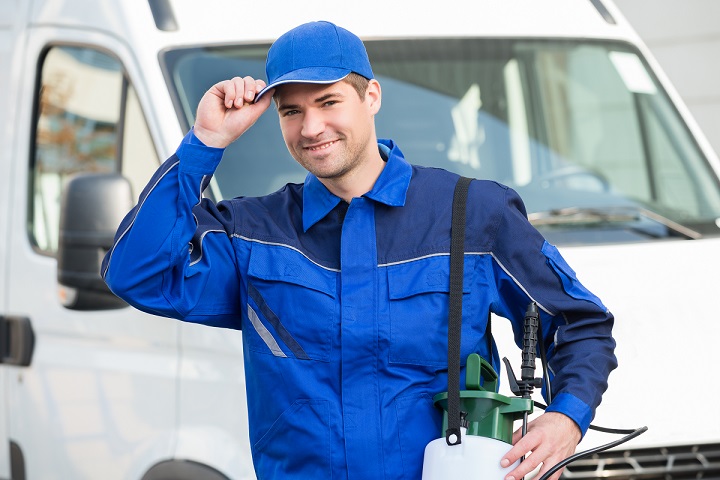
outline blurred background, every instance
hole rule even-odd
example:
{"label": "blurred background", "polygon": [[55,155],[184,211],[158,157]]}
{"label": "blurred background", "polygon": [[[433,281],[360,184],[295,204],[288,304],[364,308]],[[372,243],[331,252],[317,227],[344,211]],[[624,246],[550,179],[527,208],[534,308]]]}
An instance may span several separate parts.
{"label": "blurred background", "polygon": [[716,0],[615,0],[616,4],[634,27],[650,49],[682,97],[716,152],[720,152],[720,62],[716,61],[720,58],[720,2]]}
{"label": "blurred background", "polygon": [[[720,152],[720,26],[720,0],[614,0],[653,54],[695,118],[689,124],[627,39],[627,31],[607,19],[600,0],[461,0],[456,6],[408,15],[405,3],[375,0],[386,14],[368,19],[332,0],[285,1],[271,22],[217,22],[217,13],[202,2],[174,1],[0,0],[0,231],[0,418],[0,480],[159,480],[252,479],[241,333],[151,316],[127,307],[108,291],[97,273],[119,224],[161,161],[168,157],[194,121],[195,106],[209,85],[240,72],[262,78],[268,40],[320,11],[370,39],[368,50],[386,95],[377,122],[379,135],[394,138],[412,163],[442,167],[464,175],[507,182],[521,193],[535,224],[615,314],[620,364],[595,420],[599,425],[624,428],[648,424],[650,432],[628,445],[569,468],[571,478],[663,479],[720,478],[720,426],[716,409],[703,399],[720,397],[720,383],[711,381],[717,361],[717,267],[720,263],[720,165],[696,134],[696,122],[716,151]],[[216,200],[241,195],[262,195],[306,176],[284,147],[275,115],[266,115],[253,126],[255,132],[232,145],[206,193]],[[521,360],[508,322],[492,322],[499,349],[514,362]],[[407,335],[407,347],[422,353],[428,344],[424,336]],[[588,433],[581,449],[610,442],[606,435]],[[222,5],[242,18],[243,1],[211,0]],[[384,38],[390,28],[405,39]],[[276,427],[266,439],[286,432]],[[264,342],[256,332],[249,342]]]}

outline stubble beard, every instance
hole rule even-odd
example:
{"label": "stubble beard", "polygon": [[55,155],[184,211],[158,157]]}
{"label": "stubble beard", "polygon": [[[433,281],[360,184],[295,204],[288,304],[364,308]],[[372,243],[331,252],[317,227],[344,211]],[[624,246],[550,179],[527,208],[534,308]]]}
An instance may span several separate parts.
{"label": "stubble beard", "polygon": [[341,147],[342,151],[329,153],[326,157],[319,160],[305,157],[305,150],[301,145],[298,149],[301,155],[295,158],[303,167],[318,178],[328,180],[334,180],[343,177],[362,163],[363,150],[357,145],[349,146],[345,137],[341,137],[336,140],[340,145],[336,145],[333,147]]}

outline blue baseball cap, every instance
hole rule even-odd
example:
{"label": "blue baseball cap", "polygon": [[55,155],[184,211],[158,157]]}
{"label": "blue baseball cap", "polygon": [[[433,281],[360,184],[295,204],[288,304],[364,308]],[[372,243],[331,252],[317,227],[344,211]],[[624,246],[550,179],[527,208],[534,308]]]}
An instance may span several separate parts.
{"label": "blue baseball cap", "polygon": [[301,25],[280,36],[269,49],[266,64],[266,74],[269,84],[256,95],[256,101],[270,89],[286,83],[304,83],[331,84],[341,80],[352,72],[356,73],[368,79],[374,78],[366,50],[363,43],[357,36],[345,29],[326,21],[318,21]]}

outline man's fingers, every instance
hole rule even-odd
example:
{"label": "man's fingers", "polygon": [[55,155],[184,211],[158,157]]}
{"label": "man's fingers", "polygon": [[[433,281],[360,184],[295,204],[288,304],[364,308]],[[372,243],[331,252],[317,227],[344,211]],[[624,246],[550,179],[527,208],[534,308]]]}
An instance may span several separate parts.
{"label": "man's fingers", "polygon": [[265,87],[265,82],[246,75],[246,77],[236,77],[216,83],[203,97],[198,106],[194,128],[195,134],[202,142],[209,146],[223,148],[234,141],[252,126],[255,122],[270,106],[272,95],[261,98],[259,102],[255,103],[257,93]]}
{"label": "man's fingers", "polygon": [[529,430],[525,437],[521,437],[521,431],[517,430],[513,436],[514,447],[501,459],[501,466],[506,467],[518,460],[524,455],[527,457],[513,470],[507,474],[506,479],[512,479],[519,480],[534,470],[541,464],[545,463],[547,454],[543,448],[543,437],[535,432]]}
{"label": "man's fingers", "polygon": [[501,466],[506,467],[519,459],[524,455],[538,447],[538,443],[533,435],[527,435],[521,438],[520,437],[516,440],[514,435],[513,440],[515,444],[501,460]]}
{"label": "man's fingers", "polygon": [[265,82],[261,80],[257,80],[249,76],[244,77],[235,77],[220,83],[221,89],[224,93],[224,103],[226,108],[241,108],[246,104],[252,104],[255,98],[255,95],[265,87]]}
{"label": "man's fingers", "polygon": [[520,440],[522,437],[522,427],[517,429],[513,432],[513,433],[511,441],[513,445],[517,444]]}
{"label": "man's fingers", "polygon": [[545,459],[543,453],[539,448],[527,456],[524,461],[521,462],[519,466],[507,474],[506,479],[508,480],[512,479],[519,480],[537,468]]}
{"label": "man's fingers", "polygon": [[248,76],[243,79],[244,81],[244,93],[243,100],[248,103],[252,103],[254,99],[255,95],[257,91],[257,85],[258,81],[251,77]]}
{"label": "man's fingers", "polygon": [[217,83],[214,87],[217,91],[217,95],[221,98],[226,109],[229,109],[235,107],[240,109],[246,101],[246,97],[253,98],[255,93],[250,94],[245,90],[250,89],[254,91],[255,87],[255,81],[250,77],[240,78],[242,77],[234,77],[234,78]]}
{"label": "man's fingers", "polygon": [[[528,475],[542,465],[537,474],[533,477],[538,479],[564,458],[553,455],[546,455],[552,452],[543,452],[540,448],[531,453],[526,458],[518,467],[507,474],[505,478],[507,480],[514,479],[519,480]],[[562,472],[562,469],[552,475],[549,480],[558,480]]]}
{"label": "man's fingers", "polygon": [[236,108],[240,108],[244,105],[247,92],[247,87],[246,82],[253,80],[249,77],[242,78],[238,77],[235,77],[231,80],[233,84],[235,89],[234,105]]}
{"label": "man's fingers", "polygon": [[236,95],[236,90],[237,88],[235,82],[232,80],[228,80],[221,82],[217,85],[219,90],[224,96],[223,100],[224,105],[226,109],[232,108]]}
{"label": "man's fingers", "polygon": [[212,91],[216,96],[220,98],[223,104],[226,109],[236,108],[240,108],[247,104],[253,104],[256,95],[267,85],[263,80],[257,80],[249,76],[244,77],[235,77],[229,80],[222,81],[214,85]]}
{"label": "man's fingers", "polygon": [[[548,471],[560,461],[564,460],[562,459],[547,459],[544,463],[543,461],[543,466],[537,474],[536,478],[540,478]],[[559,480],[560,476],[562,473],[563,469],[561,469],[554,474],[547,480]]]}
{"label": "man's fingers", "polygon": [[239,77],[235,77],[229,80],[231,87],[233,97],[229,98],[230,102],[230,106],[229,108],[233,106],[237,108],[241,108],[244,102],[243,98],[245,89],[244,81],[245,80]]}
{"label": "man's fingers", "polygon": [[[541,474],[545,473],[556,464],[574,452],[581,435],[580,429],[568,416],[555,412],[547,412],[529,423],[526,436],[521,438],[518,431],[513,435],[514,447],[501,459],[501,466],[506,467],[514,462],[528,451],[532,451],[521,464],[506,476],[507,480],[513,479],[518,480],[526,475],[542,464]],[[555,473],[552,478],[557,480],[561,474]]]}

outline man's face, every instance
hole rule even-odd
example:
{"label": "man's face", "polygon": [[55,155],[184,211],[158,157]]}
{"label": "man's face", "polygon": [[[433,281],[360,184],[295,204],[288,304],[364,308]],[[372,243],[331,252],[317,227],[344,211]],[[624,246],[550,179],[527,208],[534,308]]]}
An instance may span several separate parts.
{"label": "man's face", "polygon": [[377,157],[378,153],[374,126],[374,116],[380,106],[379,85],[372,80],[362,100],[350,84],[341,81],[330,85],[296,83],[283,85],[276,94],[281,130],[289,152],[302,166],[320,179],[338,180],[352,173],[360,172],[364,166],[373,156]]}

